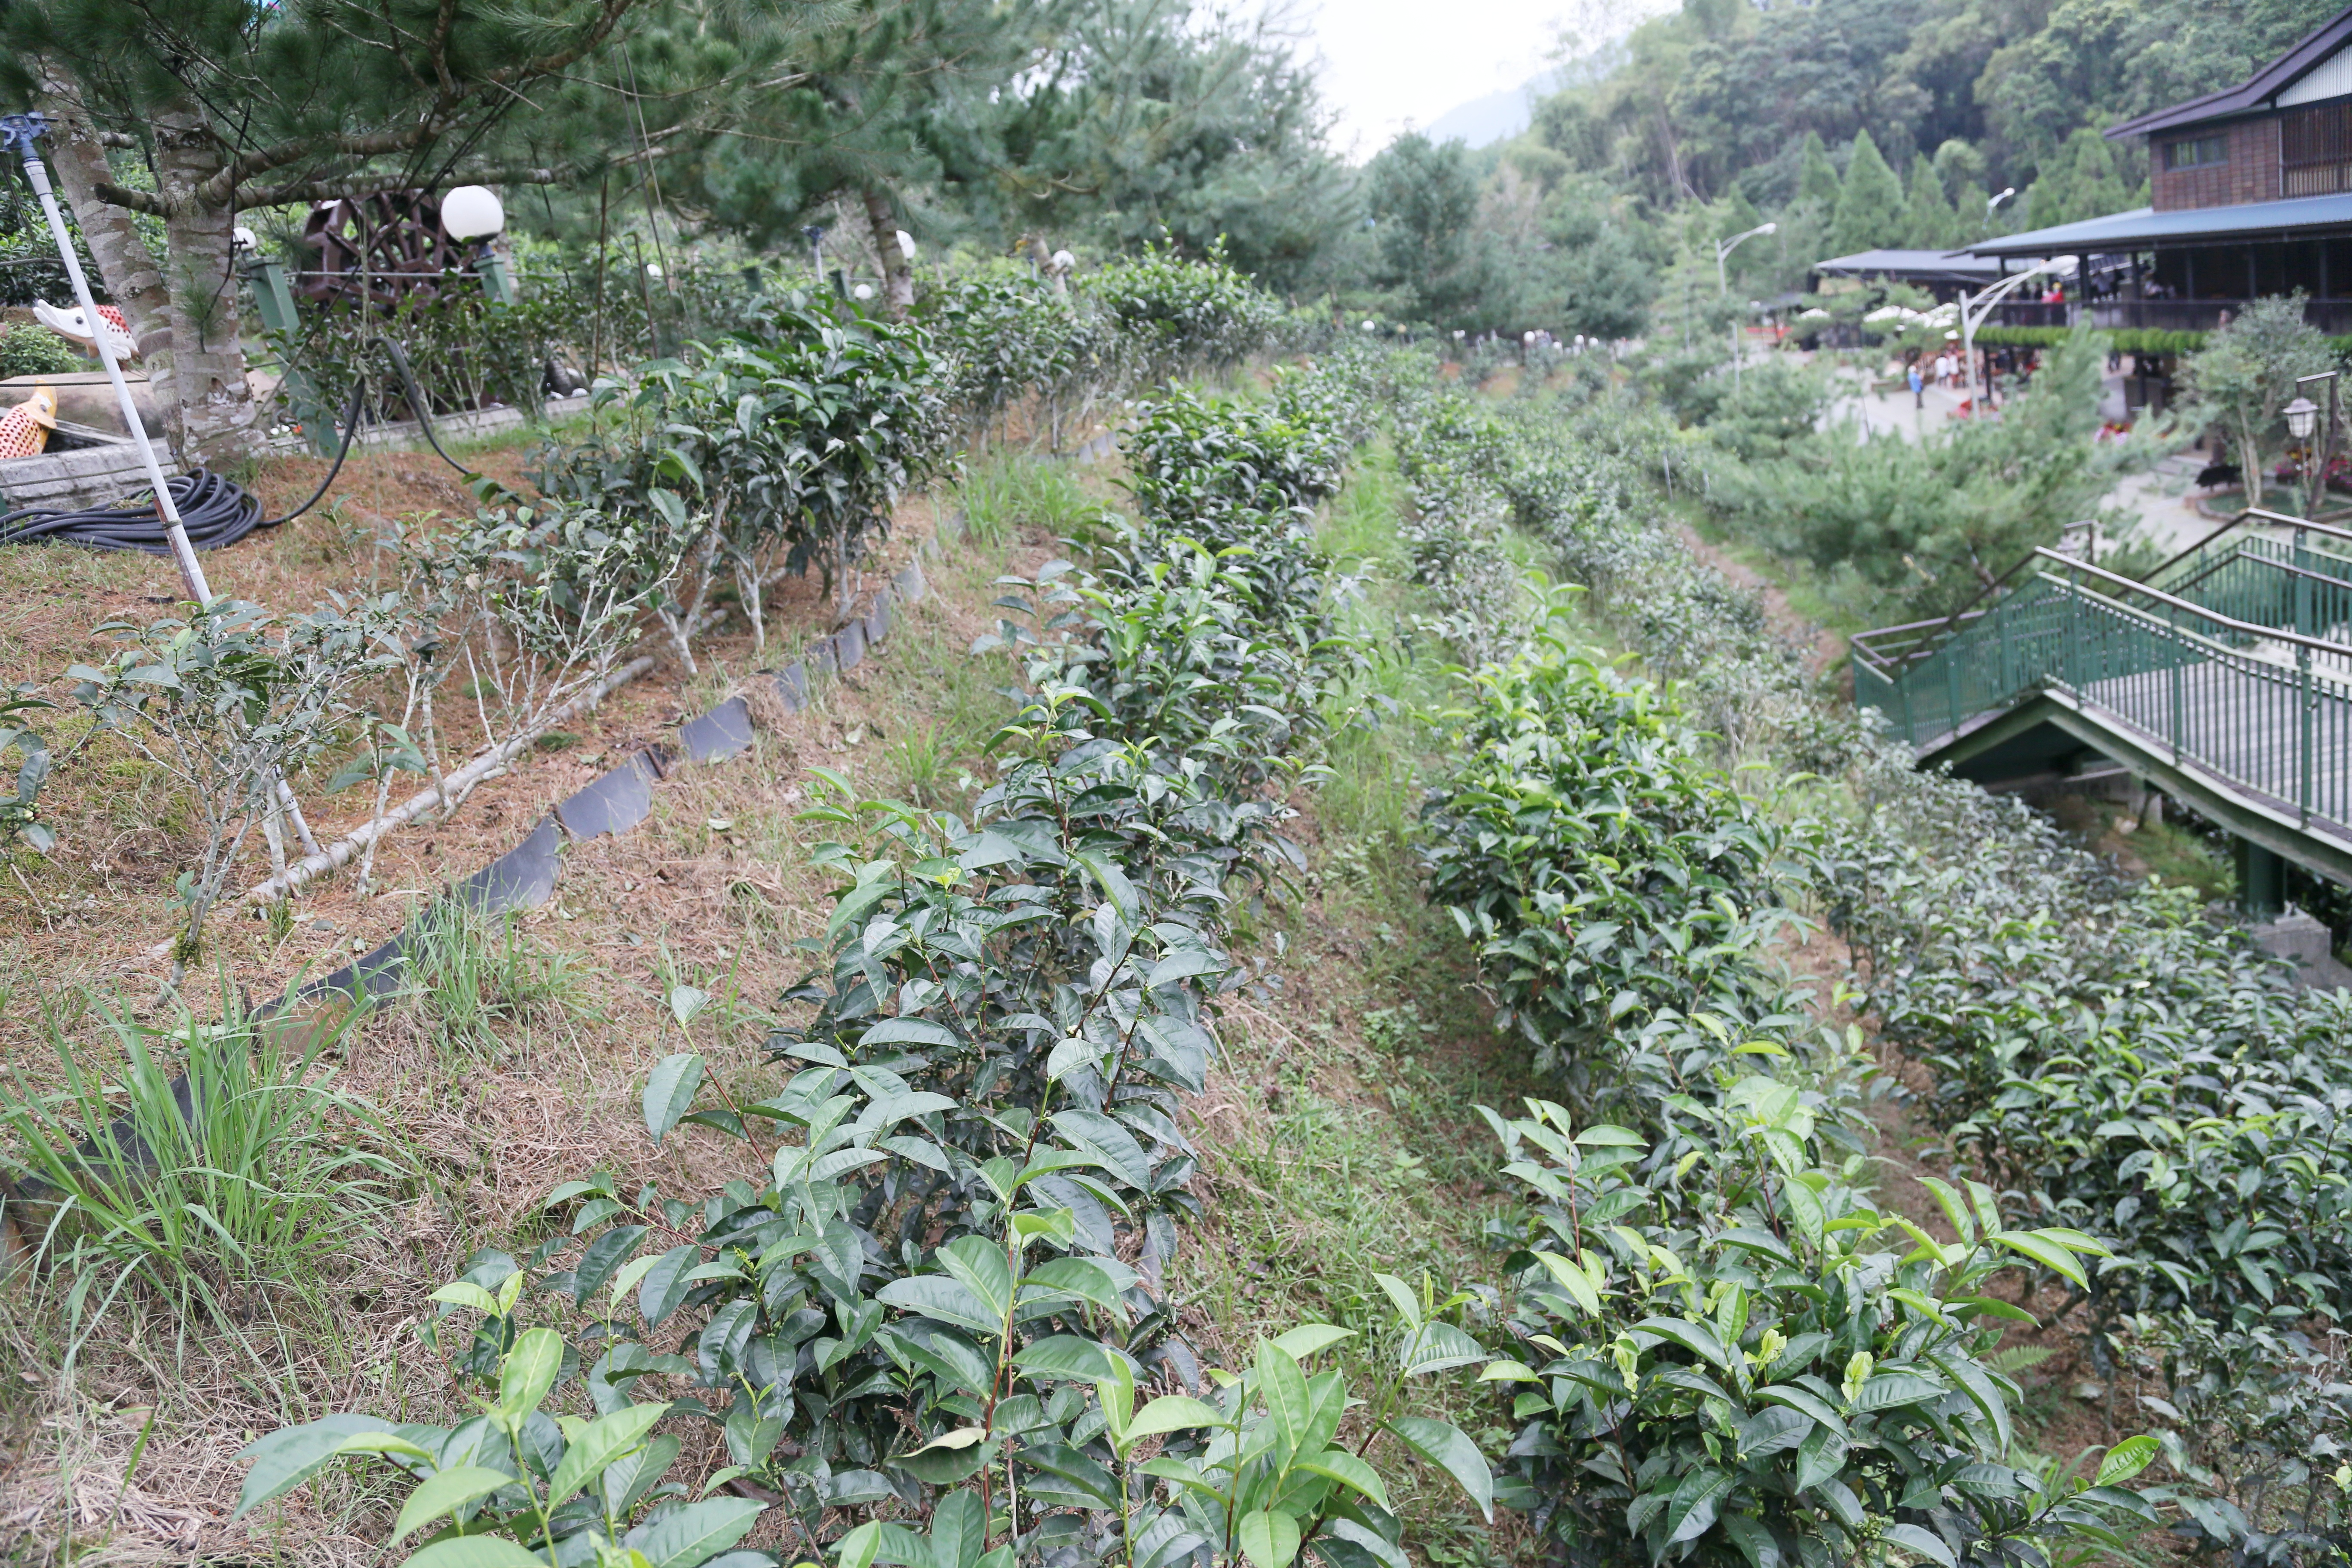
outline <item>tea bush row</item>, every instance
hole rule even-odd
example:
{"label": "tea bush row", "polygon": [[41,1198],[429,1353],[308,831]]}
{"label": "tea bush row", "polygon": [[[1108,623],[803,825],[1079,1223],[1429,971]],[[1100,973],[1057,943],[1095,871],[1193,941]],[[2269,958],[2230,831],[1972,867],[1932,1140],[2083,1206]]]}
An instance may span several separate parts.
{"label": "tea bush row", "polygon": [[[798,1554],[930,1568],[1119,1561],[1135,1568],[1233,1560],[1281,1568],[1307,1550],[1331,1568],[1408,1568],[1389,1482],[1370,1460],[1419,1458],[1490,1508],[1491,1474],[1467,1436],[1415,1410],[1410,1383],[1486,1357],[1455,1321],[1465,1302],[1382,1279],[1395,1312],[1376,1385],[1353,1391],[1314,1360],[1350,1332],[1310,1324],[1258,1345],[1246,1366],[1204,1374],[1159,1286],[1193,1205],[1178,1099],[1206,1082],[1231,910],[1297,859],[1283,835],[1289,789],[1312,768],[1326,689],[1348,667],[1295,513],[1336,482],[1344,450],[1322,426],[1171,396],[1141,413],[1135,458],[1177,426],[1220,442],[1224,478],[1106,535],[1089,568],[1062,562],[1004,585],[1005,621],[979,651],[1012,660],[1028,700],[995,742],[999,775],[964,816],[861,799],[836,775],[807,819],[835,833],[815,857],[840,877],[837,902],[770,1049],[788,1072],[782,1090],[754,1100],[698,1055],[662,1061],[644,1093],[651,1136],[716,1140],[744,1173],[699,1202],[590,1172],[550,1195],[567,1229],[522,1258],[488,1252],[443,1292],[434,1335],[486,1413],[448,1430],[339,1415],[257,1444],[245,1507],[282,1494],[343,1454],[380,1454],[417,1479],[395,1530],[430,1534],[413,1562],[724,1563],[738,1568],[777,1559],[738,1547],[765,1509],[781,1510]],[[678,1436],[654,1430],[670,1414],[712,1424],[733,1462],[688,1492]],[[1305,381],[1283,388],[1283,406],[1331,408],[1344,395]]]}
{"label": "tea bush row", "polygon": [[1831,845],[1839,913],[1864,964],[1885,1036],[1934,1075],[1920,1108],[1969,1172],[1997,1188],[2008,1213],[2091,1230],[2115,1249],[2075,1285],[2074,1300],[2088,1303],[2091,1353],[2106,1376],[2140,1379],[2143,1405],[2164,1418],[2189,1543],[2245,1561],[2321,1561],[2352,1544],[2345,1499],[2352,1453],[2352,1394],[2338,1323],[2352,1279],[2352,1155],[2346,1151],[2346,1114],[2352,1110],[2352,996],[2295,990],[2286,966],[2257,949],[2242,928],[2208,914],[2189,890],[2127,882],[2033,813],[1949,780],[1888,774],[1868,816]]}
{"label": "tea bush row", "polygon": [[1987,1359],[2014,1307],[1988,1292],[1987,1279],[2021,1258],[2078,1275],[2100,1244],[2072,1228],[2011,1229],[1988,1188],[1941,1189],[1958,1242],[1942,1246],[1869,1196],[1855,1125],[1859,1042],[1822,1026],[1763,957],[1783,899],[1818,860],[1819,829],[1781,825],[1711,764],[1673,696],[1623,677],[1571,641],[1559,604],[1514,657],[1469,675],[1444,750],[1462,761],[1433,794],[1427,815],[1431,886],[1477,947],[1483,980],[1570,1103],[1531,1102],[1528,1118],[1490,1117],[1526,1205],[1493,1227],[1510,1275],[1506,1299],[1524,1360],[1486,1374],[1521,1384],[1504,1500],[1528,1511],[1570,1562],[1830,1564],[1895,1548],[1922,1561],[2042,1562],[2056,1549],[2101,1541],[2147,1508],[2122,1486],[2154,1454],[2153,1438],[2118,1446],[2095,1477],[2051,1484],[2011,1451],[2021,1390]]}
{"label": "tea bush row", "polygon": [[[1826,773],[1861,806],[1796,837],[1805,851],[1785,895],[1823,909],[1854,945],[1860,989],[1850,1004],[1934,1075],[1923,1109],[1959,1160],[1954,1175],[1987,1194],[2001,1224],[2095,1236],[2110,1255],[2044,1273],[2090,1305],[2094,1361],[2145,1394],[2137,1407],[2158,1432],[2172,1476],[2146,1495],[2169,1504],[2188,1546],[2246,1562],[2316,1562],[2342,1550],[2352,1444],[2352,1384],[2333,1323],[2343,1291],[2347,1176],[2338,1130],[2347,1095],[2343,1001],[2293,993],[2281,968],[2179,892],[2128,885],[2022,805],[1913,771],[1910,758],[1811,689],[1798,652],[1770,635],[1755,603],[1690,555],[1651,484],[1655,433],[1644,411],[1602,395],[1528,416],[1499,473],[1520,524],[1553,544],[1563,575],[1591,584],[1601,612],[1715,735],[1714,754],[1762,760],[1785,773]],[[1599,837],[1577,891],[1622,875],[1614,840]],[[1521,961],[1520,986],[1539,993],[1549,968]],[[1588,712],[1579,710],[1578,756],[1594,750]],[[1519,938],[1523,950],[1547,953],[1560,935]]]}

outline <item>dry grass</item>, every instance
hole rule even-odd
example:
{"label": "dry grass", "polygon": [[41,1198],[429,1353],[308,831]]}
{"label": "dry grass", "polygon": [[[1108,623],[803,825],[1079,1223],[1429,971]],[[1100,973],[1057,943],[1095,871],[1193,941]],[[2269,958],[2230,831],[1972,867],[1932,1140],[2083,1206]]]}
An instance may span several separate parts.
{"label": "dry grass", "polygon": [[[1033,570],[1055,546],[1034,530],[992,547],[952,546],[925,565],[935,592],[897,616],[890,642],[800,712],[755,700],[756,744],[721,764],[677,767],[655,786],[652,816],[631,833],[566,845],[556,899],[519,918],[511,942],[551,996],[497,1014],[484,1038],[455,1043],[431,994],[398,995],[358,1021],[327,1061],[392,1127],[416,1173],[394,1207],[326,1275],[236,1297],[230,1321],[184,1325],[133,1289],[80,1343],[58,1283],[18,1279],[0,1314],[0,1561],[167,1562],[226,1552],[321,1563],[379,1562],[385,1496],[346,1478],[322,1482],[246,1523],[228,1523],[244,1468],[233,1457],[254,1436],[334,1410],[447,1424],[470,1413],[415,1332],[425,1296],[488,1245],[523,1250],[545,1236],[538,1207],[552,1185],[602,1164],[627,1186],[658,1173],[674,1187],[709,1193],[742,1172],[690,1140],[651,1150],[635,1101],[646,1069],[668,1050],[700,1049],[737,1085],[781,1087],[761,1048],[774,999],[807,962],[791,943],[821,931],[829,900],[794,821],[808,763],[823,762],[876,795],[903,794],[892,741],[921,727],[950,736],[954,761],[973,769],[992,720],[1010,710],[963,649],[987,622],[988,584],[1003,570]],[[509,848],[556,800],[734,690],[759,691],[748,637],[720,634],[691,679],[665,664],[582,726],[574,742],[483,787],[452,821],[413,827],[379,858],[380,897],[357,900],[346,872],[300,899],[291,925],[223,920],[191,1003],[208,1009],[220,984],[260,999],[388,938],[442,888]],[[166,803],[69,767],[45,798],[64,843],[51,860],[21,854],[0,882],[1,981],[21,1003],[0,1012],[0,1051],[37,1084],[55,1071],[39,1018],[20,999],[90,994],[152,1020],[168,1014],[143,949],[169,926],[162,898],[179,865]],[[142,560],[46,551],[0,553],[0,572],[67,574],[83,588],[0,626],[0,661],[28,673],[62,665],[95,618],[173,589],[168,567]],[[321,544],[329,524],[310,520],[208,562],[222,590],[291,604],[352,580],[352,559]],[[772,651],[832,625],[809,593],[771,606]],[[895,569],[931,530],[929,500],[905,508],[884,570]],[[665,998],[683,983],[715,995],[684,1042]],[[119,1064],[85,1016],[65,1030],[102,1072]],[[387,505],[415,501],[416,480],[388,473],[372,494]],[[124,1471],[150,1412],[156,1426],[126,1490]],[[689,1464],[716,1434],[686,1431]]]}

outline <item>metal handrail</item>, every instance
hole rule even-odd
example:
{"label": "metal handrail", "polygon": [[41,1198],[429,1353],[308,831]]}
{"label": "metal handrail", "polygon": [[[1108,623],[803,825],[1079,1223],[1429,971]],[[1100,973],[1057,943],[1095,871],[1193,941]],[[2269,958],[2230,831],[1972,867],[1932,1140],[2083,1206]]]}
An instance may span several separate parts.
{"label": "metal handrail", "polygon": [[2317,572],[2285,562],[2244,552],[2244,546],[2241,545],[2236,550],[2210,563],[2197,574],[2171,585],[2175,589],[2186,589],[2200,583],[2237,561],[2246,561],[2262,567],[2326,583],[2338,587],[2352,587],[2352,578]]}
{"label": "metal handrail", "polygon": [[[1947,641],[1961,622],[1985,613],[1975,607],[2048,551],[2037,546],[2033,552],[2020,560],[1982,589],[1958,610],[1944,617],[1872,629],[1849,637],[1849,647],[1861,654],[1867,663],[1889,668],[1899,660],[1881,652],[1871,640],[1891,634],[1935,626]],[[2148,574],[2151,579],[2252,520],[2317,531],[2352,542],[2352,530],[2259,508],[2245,508],[2211,532],[2159,564]],[[1916,638],[1899,658],[1900,664],[1915,663],[1932,656],[1935,633]]]}
{"label": "metal handrail", "polygon": [[2258,639],[2284,643],[2339,658],[2352,655],[2352,647],[2226,616],[2113,572],[2038,547],[2034,554],[2056,563],[2068,570],[2086,572],[2119,586],[2192,614],[2208,622]]}
{"label": "metal handrail", "polygon": [[[2299,605],[2308,584],[2328,584],[2331,606],[2352,584],[2245,549],[2254,564],[2282,569],[2253,576],[2252,597],[2231,586],[2203,596],[2234,615],[2045,546],[2030,553],[2032,578],[1956,632],[1950,617],[1938,624],[1950,637],[1918,655],[1875,661],[1859,648],[1853,662],[1857,702],[1879,710],[1914,750],[1946,745],[2041,690],[2096,707],[2173,767],[2194,767],[2266,809],[2284,810],[2300,828],[2352,843],[2352,645],[2243,617],[2268,615],[2275,584],[2293,583]],[[2316,624],[2299,607],[2290,622],[2297,627]],[[1903,637],[1920,628],[1888,628]]]}
{"label": "metal handrail", "polygon": [[2150,581],[2252,519],[2296,528],[2309,529],[2352,542],[2352,531],[2315,521],[2274,512],[2260,508],[2248,508],[2235,514],[2214,531],[2160,563],[2147,574]]}

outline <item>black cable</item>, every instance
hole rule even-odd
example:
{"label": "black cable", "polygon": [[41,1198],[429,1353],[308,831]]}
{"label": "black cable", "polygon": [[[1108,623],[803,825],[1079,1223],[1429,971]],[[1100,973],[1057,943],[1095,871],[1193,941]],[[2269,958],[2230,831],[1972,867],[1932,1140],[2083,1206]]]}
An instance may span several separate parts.
{"label": "black cable", "polygon": [[379,336],[372,340],[370,346],[380,347],[387,353],[401,378],[404,395],[432,448],[442,459],[468,479],[475,477],[477,470],[469,469],[448,455],[438,441],[429,404],[417,384],[404,353],[397,343],[385,337]]}
{"label": "black cable", "polygon": [[[162,518],[151,500],[148,504],[60,510],[32,506],[0,516],[0,545],[28,543],[49,538],[98,550],[129,551],[155,555],[170,553]],[[247,489],[202,468],[169,479],[170,492],[192,544],[198,550],[220,548],[238,542],[262,524],[260,503]]]}
{"label": "black cable", "polygon": [[[307,500],[281,517],[264,520],[258,499],[236,483],[202,468],[166,480],[192,547],[202,551],[235,544],[258,528],[281,526],[316,505],[339,475],[355,438],[367,384],[363,374],[356,383],[344,416],[338,452],[329,472]],[[99,550],[134,552],[161,556],[170,552],[164,524],[149,489],[144,505],[132,501],[110,507],[61,510],[33,506],[0,515],[0,546],[55,540]],[[436,454],[468,479],[476,473],[448,456],[437,441],[430,409],[402,349],[388,338],[377,337],[368,346],[383,348],[399,374],[403,394]]]}

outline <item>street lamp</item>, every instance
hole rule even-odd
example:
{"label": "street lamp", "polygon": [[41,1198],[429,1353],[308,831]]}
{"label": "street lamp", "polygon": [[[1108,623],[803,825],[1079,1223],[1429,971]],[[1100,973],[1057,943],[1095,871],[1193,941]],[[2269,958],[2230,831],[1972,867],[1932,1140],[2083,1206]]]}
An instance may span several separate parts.
{"label": "street lamp", "polygon": [[[1968,365],[1972,395],[1976,395],[1977,366],[1973,353],[1973,333],[2004,296],[2029,279],[2045,272],[2074,272],[2079,258],[2071,255],[2053,258],[2021,272],[2008,277],[1973,296],[1962,296],[1958,301],[1964,360]],[[1984,396],[1974,410],[1980,415],[1990,394],[1989,375]]]}
{"label": "street lamp", "polygon": [[[1768,222],[1727,239],[1720,239],[1716,244],[1716,253],[1718,265],[1719,293],[1727,297],[1727,273],[1726,259],[1730,253],[1748,238],[1773,234],[1777,229],[1777,223]],[[1731,327],[1734,353],[1735,394],[1739,388],[1741,357],[1740,323],[1735,321]]]}
{"label": "street lamp", "polygon": [[813,277],[821,289],[824,278],[821,246],[826,228],[821,225],[811,225],[803,227],[801,231],[812,248]]}
{"label": "street lamp", "polygon": [[[2306,485],[2305,515],[2316,512],[2323,495],[2336,424],[2340,372],[2331,371],[2296,378],[2297,396],[2283,410],[2291,434],[2299,442],[2306,443]],[[2328,392],[2326,428],[2320,432],[2320,449],[2315,462],[2312,461],[2307,445],[2318,423],[2319,407],[2302,393],[2306,384],[2326,381]]]}
{"label": "street lamp", "polygon": [[444,232],[452,239],[464,240],[488,237],[501,232],[505,225],[502,205],[494,192],[481,185],[468,185],[453,188],[443,196],[439,213]]}
{"label": "street lamp", "polygon": [[2014,186],[2006,188],[1987,199],[1985,212],[1984,233],[1990,234],[1994,211],[2001,203],[2013,197],[2016,194]]}

